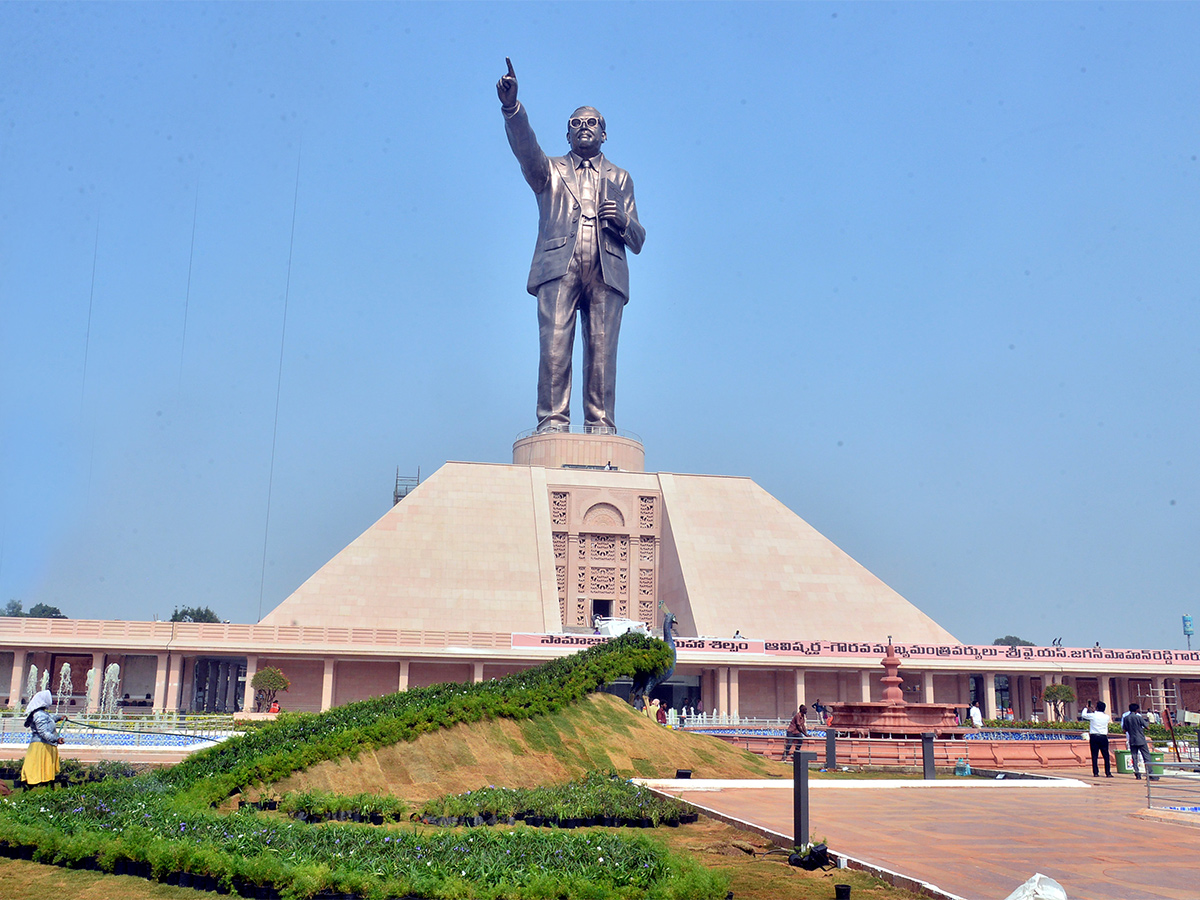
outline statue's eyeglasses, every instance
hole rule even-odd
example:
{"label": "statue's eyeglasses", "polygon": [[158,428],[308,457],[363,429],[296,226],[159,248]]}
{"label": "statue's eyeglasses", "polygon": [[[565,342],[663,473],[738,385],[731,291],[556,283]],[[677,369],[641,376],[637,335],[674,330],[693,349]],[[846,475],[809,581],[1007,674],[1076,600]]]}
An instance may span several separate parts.
{"label": "statue's eyeglasses", "polygon": [[584,125],[594,128],[599,125],[599,119],[595,117],[579,118],[581,117],[574,117],[569,120],[569,128],[579,128]]}

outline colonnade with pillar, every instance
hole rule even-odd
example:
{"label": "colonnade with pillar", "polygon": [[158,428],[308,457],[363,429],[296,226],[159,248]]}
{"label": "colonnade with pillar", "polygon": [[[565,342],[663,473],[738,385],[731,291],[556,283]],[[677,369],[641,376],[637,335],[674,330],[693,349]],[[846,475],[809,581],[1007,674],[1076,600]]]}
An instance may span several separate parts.
{"label": "colonnade with pillar", "polygon": [[[135,704],[161,710],[194,710],[208,712],[252,711],[255,707],[252,679],[265,664],[280,667],[293,682],[291,692],[279,696],[286,709],[315,711],[355,700],[442,681],[478,682],[537,664],[532,660],[495,658],[355,657],[317,650],[305,656],[266,649],[242,656],[172,650],[129,653],[83,649],[14,649],[10,671],[3,672],[4,659],[0,659],[0,678],[7,676],[9,705],[18,708],[26,691],[30,664],[46,670],[56,658],[71,656],[77,674],[89,664],[101,677],[94,678],[85,701],[77,681],[75,699],[91,710],[100,706],[104,667],[113,662],[140,659]],[[1200,695],[1200,671],[1181,691],[1180,678],[1170,674],[1042,671],[1030,666],[1006,670],[922,669],[914,661],[901,669],[908,702],[949,703],[965,708],[976,695],[987,718],[997,718],[1001,705],[1010,706],[1016,719],[1046,718],[1042,694],[1049,684],[1064,683],[1075,688],[1078,702],[1066,705],[1063,716],[1074,720],[1084,700],[1103,700],[1116,719],[1132,701],[1156,710],[1165,698]],[[678,673],[689,678],[688,696],[696,696],[696,683],[704,712],[787,719],[800,703],[858,702],[881,698],[882,669],[875,665],[847,666],[825,665],[765,666],[734,658],[726,665],[680,663]],[[997,695],[1007,682],[1007,693],[1000,699]],[[152,692],[151,702],[141,699]]]}

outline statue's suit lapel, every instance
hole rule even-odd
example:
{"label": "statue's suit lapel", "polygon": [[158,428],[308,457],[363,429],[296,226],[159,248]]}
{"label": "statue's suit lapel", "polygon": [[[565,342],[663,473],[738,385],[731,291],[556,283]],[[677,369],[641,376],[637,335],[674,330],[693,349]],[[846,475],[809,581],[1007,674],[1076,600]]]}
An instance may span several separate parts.
{"label": "statue's suit lapel", "polygon": [[561,179],[575,200],[579,201],[580,197],[580,193],[575,169],[571,162],[570,157],[555,158],[555,164],[558,166]]}

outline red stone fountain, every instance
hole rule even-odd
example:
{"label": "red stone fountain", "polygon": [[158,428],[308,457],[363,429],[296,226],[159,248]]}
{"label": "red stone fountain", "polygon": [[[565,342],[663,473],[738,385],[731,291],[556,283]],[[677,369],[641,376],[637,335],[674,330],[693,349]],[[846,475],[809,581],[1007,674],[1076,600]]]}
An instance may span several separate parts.
{"label": "red stone fountain", "polygon": [[886,654],[882,661],[886,676],[880,679],[884,686],[883,699],[876,701],[830,704],[834,730],[867,737],[911,736],[932,732],[937,735],[961,731],[956,716],[956,706],[952,704],[920,703],[906,703],[900,686],[904,679],[898,675],[901,662],[895,652],[889,635]]}

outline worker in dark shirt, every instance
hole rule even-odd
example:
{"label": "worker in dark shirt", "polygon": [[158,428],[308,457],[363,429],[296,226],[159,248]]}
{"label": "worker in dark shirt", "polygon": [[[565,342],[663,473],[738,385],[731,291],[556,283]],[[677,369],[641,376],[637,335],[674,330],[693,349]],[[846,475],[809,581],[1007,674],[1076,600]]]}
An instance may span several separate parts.
{"label": "worker in dark shirt", "polygon": [[788,761],[789,755],[794,755],[794,748],[802,745],[802,739],[808,736],[808,732],[805,719],[808,710],[805,705],[801,704],[786,728],[785,745],[783,756],[783,761]]}

